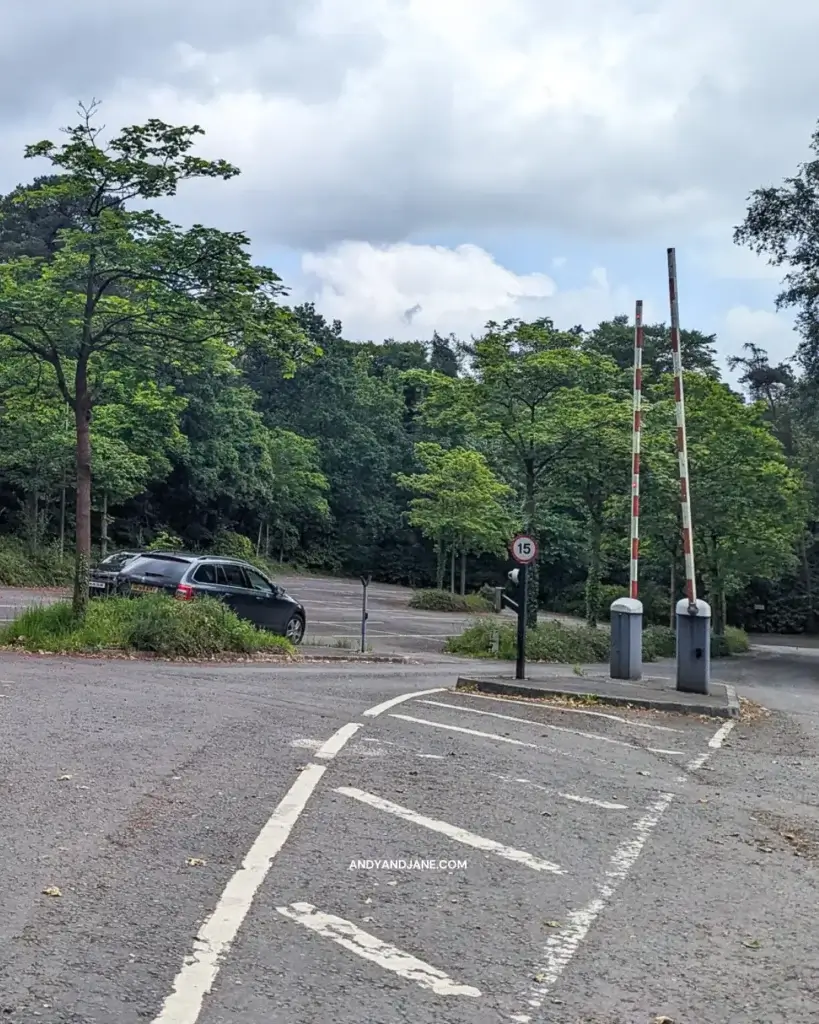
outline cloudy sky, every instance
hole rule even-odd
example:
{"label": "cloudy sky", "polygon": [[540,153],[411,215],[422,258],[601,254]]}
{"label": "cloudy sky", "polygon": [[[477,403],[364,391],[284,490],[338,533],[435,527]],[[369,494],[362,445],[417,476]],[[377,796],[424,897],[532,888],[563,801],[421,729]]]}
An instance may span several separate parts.
{"label": "cloudy sky", "polygon": [[3,28],[0,38],[0,189],[47,170],[21,161],[22,146],[73,122],[78,100],[101,99],[104,122],[112,128],[155,116],[174,123],[199,123],[208,131],[202,150],[238,163],[244,174],[233,182],[189,185],[175,205],[175,217],[249,231],[257,256],[279,271],[296,299],[310,298],[352,338],[428,338],[434,329],[467,335],[491,318],[551,316],[559,326],[592,325],[645,299],[648,319],[667,319],[665,249],[678,249],[682,324],[718,334],[723,358],[752,340],[782,359],[796,347],[789,317],[772,310],[779,275],[730,241],[751,188],[780,181],[804,160],[819,113],[819,63],[815,62],[819,4],[805,0],[467,0],[109,0],[0,0]]}

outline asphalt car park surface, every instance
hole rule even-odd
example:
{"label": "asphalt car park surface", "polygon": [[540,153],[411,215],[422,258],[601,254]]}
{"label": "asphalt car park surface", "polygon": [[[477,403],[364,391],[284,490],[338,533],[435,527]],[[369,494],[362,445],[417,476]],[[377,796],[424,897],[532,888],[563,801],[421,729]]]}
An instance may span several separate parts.
{"label": "asphalt car park surface", "polygon": [[0,1012],[13,1024],[186,1024],[347,1022],[640,1024],[664,1015],[681,1024],[800,1024],[817,1019],[819,943],[815,925],[819,847],[819,709],[809,682],[794,674],[780,687],[774,658],[758,675],[754,693],[775,711],[741,724],[600,708],[559,708],[453,692],[449,664],[399,665],[208,666],[8,656],[0,657],[0,906]]}

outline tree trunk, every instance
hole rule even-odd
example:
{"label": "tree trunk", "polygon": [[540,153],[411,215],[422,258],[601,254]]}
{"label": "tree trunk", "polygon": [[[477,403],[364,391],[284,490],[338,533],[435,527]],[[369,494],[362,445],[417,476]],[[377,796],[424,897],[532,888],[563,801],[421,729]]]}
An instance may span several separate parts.
{"label": "tree trunk", "polygon": [[436,576],[436,586],[439,591],[443,591],[444,587],[445,565],[445,549],[443,539],[439,537],[436,552],[437,557]]}
{"label": "tree trunk", "polygon": [[65,553],[66,506],[66,484],[64,475],[61,489],[59,521],[59,554],[61,561],[64,557]]}
{"label": "tree trunk", "polygon": [[26,504],[26,529],[28,547],[31,555],[36,556],[39,548],[39,494],[36,489],[28,493]]}
{"label": "tree trunk", "polygon": [[465,597],[466,591],[466,581],[467,559],[467,555],[465,550],[461,550],[460,573],[460,594]]}
{"label": "tree trunk", "polygon": [[813,584],[811,567],[808,555],[807,546],[804,531],[801,540],[801,556],[806,589],[807,603],[807,612],[805,625],[807,633],[812,634],[816,632],[816,614],[814,604]]}
{"label": "tree trunk", "polygon": [[73,605],[75,616],[84,617],[88,602],[91,549],[91,449],[90,436],[91,404],[87,379],[87,360],[79,359],[75,375],[75,411],[76,449],[76,545]]}
{"label": "tree trunk", "polygon": [[[536,478],[534,460],[525,460],[525,499],[524,514],[526,533],[537,541],[535,528],[536,512]],[[539,593],[539,569],[537,560],[528,567],[526,620],[528,628],[533,628],[537,625]]]}
{"label": "tree trunk", "polygon": [[669,625],[672,630],[676,630],[676,585],[676,556],[672,556],[670,571],[670,581],[669,596],[670,600],[669,619]]}
{"label": "tree trunk", "polygon": [[600,524],[592,518],[589,528],[589,544],[588,551],[589,561],[587,574],[585,600],[586,608],[586,622],[589,627],[597,628],[600,594],[601,558],[602,530]]}
{"label": "tree trunk", "polygon": [[450,552],[450,591],[453,595],[455,592],[455,575],[456,553],[454,544]]}
{"label": "tree trunk", "polygon": [[260,556],[262,543],[263,531],[263,521],[260,519],[255,553],[257,558]]}
{"label": "tree trunk", "polygon": [[108,494],[106,490],[103,493],[103,504],[101,516],[101,557],[105,559],[108,549],[108,527],[109,523],[108,514]]}

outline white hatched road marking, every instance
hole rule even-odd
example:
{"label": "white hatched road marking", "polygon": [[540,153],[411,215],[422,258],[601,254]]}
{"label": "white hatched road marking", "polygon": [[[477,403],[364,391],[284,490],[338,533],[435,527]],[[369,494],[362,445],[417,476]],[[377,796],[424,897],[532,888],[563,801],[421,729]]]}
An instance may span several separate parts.
{"label": "white hatched road marking", "polygon": [[555,793],[562,798],[574,802],[591,805],[605,810],[628,810],[627,805],[614,802],[600,800],[585,796],[556,791],[551,787],[545,786],[528,779],[502,775],[489,772],[490,776],[509,782],[526,785],[548,793]]}
{"label": "white hatched road marking", "polygon": [[431,700],[419,700],[418,703],[449,709],[516,722],[540,728],[544,728],[559,732],[567,733],[600,742],[607,743],[640,751],[677,756],[685,756],[686,751],[680,751],[657,748],[647,747],[597,734],[537,721],[530,719],[472,708]]}
{"label": "white hatched road marking", "polygon": [[524,865],[536,871],[544,871],[556,874],[565,874],[560,866],[552,862],[538,858],[526,852],[483,837],[438,819],[434,819],[380,797],[352,787],[339,787],[334,791],[372,807],[444,835],[465,845]]}
{"label": "white hatched road marking", "polygon": [[204,998],[210,991],[220,968],[221,960],[228,952],[275,857],[282,848],[298,818],[325,771],[325,766],[311,765],[304,769],[275,809],[247,854],[240,868],[230,879],[213,912],[202,925],[194,942],[192,955],[188,956],[173,982],[173,988],[152,1024],[195,1024],[201,1012]]}
{"label": "white hatched road marking", "polygon": [[[618,846],[611,858],[603,881],[597,886],[597,895],[582,908],[567,915],[568,925],[561,933],[548,938],[544,949],[545,963],[537,976],[542,980],[530,988],[527,1001],[530,1008],[539,1009],[571,960],[597,918],[610,902],[621,882],[626,878],[649,838],[674,798],[674,794],[666,792],[661,795],[632,826],[631,836]],[[709,751],[692,759],[686,767],[690,773],[703,766],[713,750],[719,749],[736,723],[729,721],[719,728],[709,741]],[[511,1018],[523,1024],[532,1018],[527,1014],[516,1014]]]}
{"label": "white hatched road marking", "polygon": [[315,757],[325,759],[333,759],[348,741],[363,726],[359,723],[353,722],[343,726],[334,733],[316,752]]}
{"label": "white hatched road marking", "polygon": [[557,749],[515,739],[501,735],[433,721],[396,713],[389,716],[396,719],[468,735],[490,739],[525,748],[547,751],[550,753],[580,761],[596,760],[611,766],[612,762],[592,754],[579,755]]}
{"label": "white hatched road marking", "polygon": [[445,692],[445,687],[440,687],[429,689],[410,694],[401,695],[390,699],[374,707],[369,709],[363,713],[364,717],[376,717],[395,706],[410,699],[429,695],[429,694]]}
{"label": "white hatched road marking", "polygon": [[444,972],[361,929],[349,921],[317,910],[312,904],[299,902],[286,907],[278,907],[277,911],[284,916],[331,940],[346,949],[379,966],[442,996],[455,996],[478,997],[482,994],[473,986],[458,984]]}
{"label": "white hatched road marking", "polygon": [[488,700],[508,704],[516,704],[528,707],[535,707],[558,713],[576,714],[612,720],[630,727],[656,730],[665,732],[683,734],[685,730],[630,719],[616,714],[577,708],[542,702],[474,693],[458,690],[457,694],[465,698],[483,700]]}

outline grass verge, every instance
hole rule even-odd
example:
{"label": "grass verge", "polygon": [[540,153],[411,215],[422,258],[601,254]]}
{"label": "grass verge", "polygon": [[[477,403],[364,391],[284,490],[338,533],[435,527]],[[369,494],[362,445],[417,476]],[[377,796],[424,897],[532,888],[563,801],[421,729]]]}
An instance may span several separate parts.
{"label": "grass verge", "polygon": [[455,594],[445,591],[429,589],[415,591],[409,601],[409,607],[413,609],[442,612],[467,613],[476,613],[492,611],[492,603],[480,593],[464,595]]}
{"label": "grass verge", "polygon": [[171,597],[158,595],[135,599],[113,598],[90,602],[85,618],[78,622],[69,603],[63,602],[30,608],[0,631],[0,645],[30,651],[53,653],[141,652],[169,658],[209,658],[231,654],[280,653],[284,656],[292,656],[296,650],[287,639],[258,630],[251,624],[239,618],[221,602],[205,598],[189,602],[180,602]]}
{"label": "grass verge", "polygon": [[[608,662],[610,653],[610,634],[608,630],[592,629],[585,626],[571,626],[549,620],[527,631],[527,660],[573,665]],[[463,633],[448,639],[445,649],[447,653],[468,657],[512,660],[516,658],[517,629],[514,623],[479,620],[470,625]],[[676,656],[676,640],[674,631],[667,627],[651,626],[643,631],[643,659],[645,663]],[[712,637],[712,657],[723,657],[746,652],[749,648],[747,635],[741,630],[728,627],[725,637]]]}

